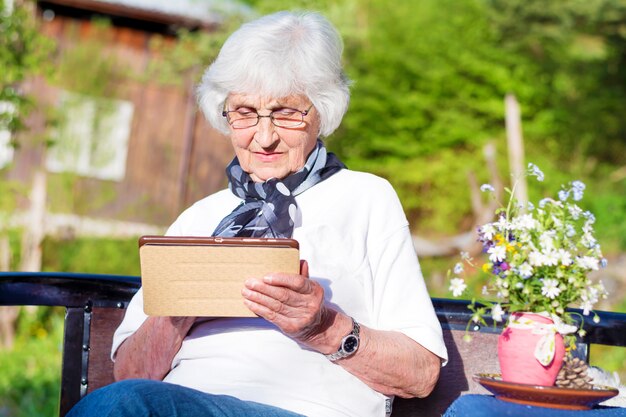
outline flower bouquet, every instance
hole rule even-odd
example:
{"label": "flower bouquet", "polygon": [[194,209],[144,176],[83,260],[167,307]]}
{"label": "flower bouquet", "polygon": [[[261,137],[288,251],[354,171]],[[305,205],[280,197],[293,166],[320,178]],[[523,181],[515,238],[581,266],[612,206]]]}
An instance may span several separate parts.
{"label": "flower bouquet", "polygon": [[[595,219],[592,213],[583,210],[575,203],[582,199],[585,186],[581,181],[574,181],[562,187],[556,199],[544,198],[535,205],[531,203],[522,204],[514,197],[519,178],[510,189],[504,189],[509,195],[508,202],[496,210],[496,220],[478,227],[478,239],[482,244],[486,259],[482,266],[466,253],[461,254],[462,260],[449,273],[452,295],[459,298],[468,287],[463,277],[466,266],[482,269],[488,276],[488,282],[482,292],[486,300],[472,299],[469,307],[473,313],[471,322],[486,324],[485,317],[489,316],[496,322],[501,322],[505,313],[510,313],[509,320],[499,340],[498,352],[503,379],[514,382],[553,385],[563,360],[565,349],[564,338],[570,350],[575,348],[575,331],[581,338],[584,334],[581,319],[579,327],[573,326],[576,313],[565,309],[569,307],[582,308],[582,315],[589,315],[600,298],[606,298],[606,291],[601,281],[596,283],[588,278],[588,273],[607,265],[593,231]],[[543,182],[544,175],[536,165],[529,164],[525,174]],[[532,350],[531,357],[525,362],[519,356],[526,350]],[[495,192],[494,188],[487,183],[480,187],[483,192]],[[507,362],[514,362],[513,369],[507,369]],[[594,322],[600,319],[594,313]]]}

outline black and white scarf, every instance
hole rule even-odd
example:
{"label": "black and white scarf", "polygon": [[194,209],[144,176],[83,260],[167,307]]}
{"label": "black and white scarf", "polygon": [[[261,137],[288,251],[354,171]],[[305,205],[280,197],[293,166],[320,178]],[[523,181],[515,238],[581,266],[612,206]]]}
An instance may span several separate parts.
{"label": "black and white scarf", "polygon": [[308,158],[303,168],[281,180],[272,178],[262,183],[253,181],[247,173],[243,171],[236,156],[226,169],[226,174],[229,180],[229,188],[236,196],[244,200],[241,204],[222,220],[213,233],[213,236],[235,237],[291,238],[297,218],[298,207],[295,197],[303,192],[333,175],[346,166],[332,153],[328,153],[322,141],[318,139],[316,147]]}

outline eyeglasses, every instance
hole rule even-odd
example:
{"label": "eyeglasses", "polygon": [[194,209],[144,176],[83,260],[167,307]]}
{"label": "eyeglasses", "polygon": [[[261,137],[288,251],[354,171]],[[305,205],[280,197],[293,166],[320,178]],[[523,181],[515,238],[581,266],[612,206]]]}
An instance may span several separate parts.
{"label": "eyeglasses", "polygon": [[304,118],[310,111],[313,106],[313,103],[309,108],[303,111],[289,108],[283,108],[272,111],[269,115],[259,115],[255,109],[243,108],[231,111],[223,110],[222,114],[233,128],[240,129],[256,126],[259,122],[260,118],[269,118],[274,126],[285,128],[294,128],[304,124]]}

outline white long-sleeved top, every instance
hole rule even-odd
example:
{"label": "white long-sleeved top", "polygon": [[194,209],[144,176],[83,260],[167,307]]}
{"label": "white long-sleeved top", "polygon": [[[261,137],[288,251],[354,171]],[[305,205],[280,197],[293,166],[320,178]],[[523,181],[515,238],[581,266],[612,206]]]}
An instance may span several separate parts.
{"label": "white long-sleeved top", "polygon": [[[446,362],[447,354],[440,327],[427,291],[411,239],[407,221],[396,193],[387,181],[373,175],[345,169],[295,197],[300,211],[293,238],[299,241],[301,258],[308,261],[310,276],[324,287],[326,303],[370,328],[402,332]],[[209,393],[230,395],[243,399],[272,405],[312,417],[385,417],[385,397],[320,353],[307,349],[282,333],[273,325],[261,318],[233,318],[205,319],[199,318],[189,332],[173,362],[165,381],[190,387]],[[242,201],[228,190],[223,190],[199,201],[182,213],[169,229],[167,235],[190,236],[210,236],[217,224]],[[143,297],[140,289],[129,305],[124,319],[114,336],[112,356],[123,341],[135,331],[147,317],[143,311]]]}

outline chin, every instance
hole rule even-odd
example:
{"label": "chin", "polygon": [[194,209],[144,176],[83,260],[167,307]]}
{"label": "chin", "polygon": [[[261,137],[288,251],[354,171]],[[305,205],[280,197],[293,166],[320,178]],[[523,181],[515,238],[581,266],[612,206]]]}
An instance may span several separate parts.
{"label": "chin", "polygon": [[253,179],[257,179],[260,182],[264,182],[272,178],[283,179],[291,173],[289,172],[279,171],[275,171],[259,170],[250,174]]}

